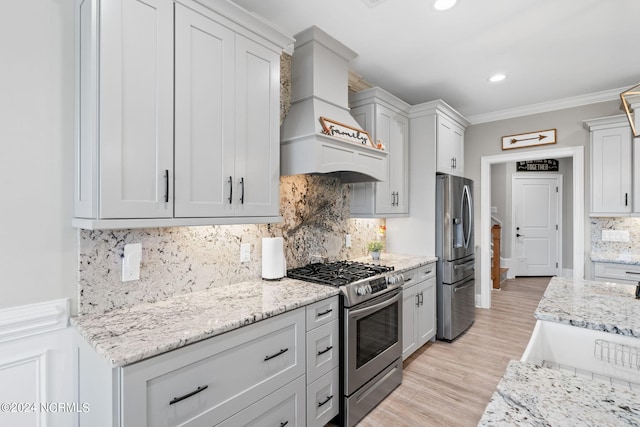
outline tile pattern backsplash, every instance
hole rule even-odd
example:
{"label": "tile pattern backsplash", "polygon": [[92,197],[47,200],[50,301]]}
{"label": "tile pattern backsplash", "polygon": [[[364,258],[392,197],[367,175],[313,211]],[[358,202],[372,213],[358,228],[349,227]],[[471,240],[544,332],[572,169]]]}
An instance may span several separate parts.
{"label": "tile pattern backsplash", "polygon": [[[640,255],[640,218],[632,217],[611,217],[601,218],[590,218],[591,226],[591,256],[603,261],[607,259],[621,261],[626,259],[631,260],[637,259]],[[629,242],[602,241],[602,230],[620,230],[629,232]]]}
{"label": "tile pattern backsplash", "polygon": [[[195,291],[241,282],[261,277],[261,238],[283,236],[285,244],[285,253],[288,269],[309,263],[310,256],[317,255],[328,257],[330,261],[356,258],[366,255],[366,243],[375,238],[383,219],[349,219],[349,187],[335,177],[299,175],[280,178],[282,224],[259,224],[116,230],[79,230],[79,314],[100,313],[145,302],[152,302]],[[121,259],[125,244],[142,243],[142,260],[140,281],[121,282]],[[240,243],[249,243],[251,247],[251,262],[239,263]],[[346,248],[344,244],[346,233],[352,236],[352,248]]]}

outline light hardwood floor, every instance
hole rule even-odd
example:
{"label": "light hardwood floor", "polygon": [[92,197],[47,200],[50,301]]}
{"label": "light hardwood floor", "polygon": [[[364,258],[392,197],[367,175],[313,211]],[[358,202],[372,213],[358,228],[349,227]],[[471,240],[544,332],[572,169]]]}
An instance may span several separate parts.
{"label": "light hardwood floor", "polygon": [[492,309],[476,309],[476,319],[472,327],[462,336],[452,343],[438,341],[426,344],[404,362],[403,383],[388,397],[359,423],[359,427],[434,426],[476,426],[493,394],[498,383],[510,359],[519,359],[526,347],[535,323],[534,312],[550,279],[537,277],[507,280],[500,291],[492,291]]}

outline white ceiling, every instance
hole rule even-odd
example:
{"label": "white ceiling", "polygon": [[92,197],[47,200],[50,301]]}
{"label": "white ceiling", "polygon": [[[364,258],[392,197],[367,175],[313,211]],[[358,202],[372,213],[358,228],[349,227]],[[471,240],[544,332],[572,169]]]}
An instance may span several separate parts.
{"label": "white ceiling", "polygon": [[[412,105],[441,98],[473,122],[487,121],[483,117],[495,116],[527,106],[591,95],[588,99],[597,100],[614,99],[617,93],[640,82],[640,0],[459,0],[455,8],[442,12],[435,11],[432,6],[433,0],[377,0],[377,6],[370,7],[362,0],[234,0],[237,4],[263,17],[293,35],[315,24],[359,55],[350,64],[350,68],[371,84],[379,86]],[[487,78],[498,72],[508,75],[502,83],[489,83]]]}

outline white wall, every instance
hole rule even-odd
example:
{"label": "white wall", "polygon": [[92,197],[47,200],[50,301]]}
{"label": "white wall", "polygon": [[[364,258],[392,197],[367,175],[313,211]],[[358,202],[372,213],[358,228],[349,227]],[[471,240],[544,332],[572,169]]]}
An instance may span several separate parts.
{"label": "white wall", "polygon": [[[590,162],[589,151],[589,132],[583,128],[583,120],[600,117],[621,114],[620,101],[610,101],[589,105],[486,123],[468,126],[465,133],[465,175],[474,180],[475,188],[481,188],[481,157],[504,154],[501,148],[501,140],[502,136],[555,128],[557,132],[557,143],[552,145],[545,145],[509,151],[509,154],[541,150],[580,146],[584,147],[584,166],[585,174],[584,185],[586,193],[584,199],[585,224],[584,237],[584,259],[587,266],[591,246],[588,214],[590,202],[590,196],[588,192],[590,175],[589,166]],[[479,203],[476,203],[476,225],[481,223]],[[476,227],[476,245],[482,245],[480,233],[480,227]],[[573,173],[573,165],[564,173]],[[478,201],[479,194],[475,193]],[[568,212],[566,206],[564,213]]]}
{"label": "white wall", "polygon": [[0,51],[3,55],[0,70],[0,180],[2,207],[0,211],[0,265],[2,289],[0,308],[15,306],[61,298],[73,298],[72,307],[75,307],[77,275],[77,233],[70,225],[72,213],[73,165],[74,23],[73,0],[28,0],[3,2],[0,17]]}

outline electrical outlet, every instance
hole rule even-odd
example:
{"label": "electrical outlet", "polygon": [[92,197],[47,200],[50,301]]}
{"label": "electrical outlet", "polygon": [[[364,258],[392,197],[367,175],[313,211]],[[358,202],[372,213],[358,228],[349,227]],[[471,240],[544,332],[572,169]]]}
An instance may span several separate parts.
{"label": "electrical outlet", "polygon": [[352,245],[351,239],[351,235],[350,234],[346,234],[345,239],[345,244],[346,248],[350,248]]}
{"label": "electrical outlet", "polygon": [[127,244],[124,248],[124,254],[122,258],[122,282],[128,281],[139,280],[140,278],[141,250],[142,248],[140,242],[135,244]]}
{"label": "electrical outlet", "polygon": [[245,244],[241,244],[240,251],[240,262],[249,262],[251,258],[250,255],[251,245],[247,243],[243,243]]}

